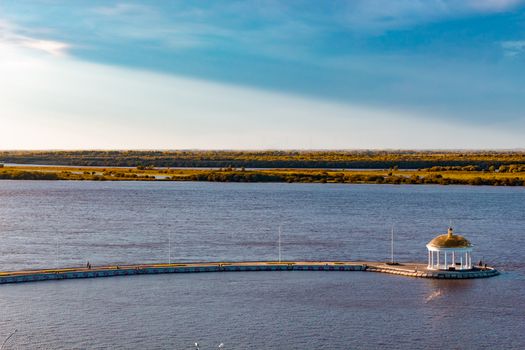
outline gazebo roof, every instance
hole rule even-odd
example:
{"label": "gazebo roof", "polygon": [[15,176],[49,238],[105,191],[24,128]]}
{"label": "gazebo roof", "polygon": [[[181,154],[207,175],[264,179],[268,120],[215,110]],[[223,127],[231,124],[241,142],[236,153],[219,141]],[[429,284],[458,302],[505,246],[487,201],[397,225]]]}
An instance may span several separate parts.
{"label": "gazebo roof", "polygon": [[468,248],[473,246],[467,239],[462,236],[453,234],[453,229],[450,227],[447,234],[440,235],[431,240],[427,245],[436,248]]}

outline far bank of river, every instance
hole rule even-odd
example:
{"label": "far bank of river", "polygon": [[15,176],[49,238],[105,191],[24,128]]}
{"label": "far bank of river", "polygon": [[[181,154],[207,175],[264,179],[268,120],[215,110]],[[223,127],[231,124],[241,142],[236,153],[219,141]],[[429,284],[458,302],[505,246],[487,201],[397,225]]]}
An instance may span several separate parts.
{"label": "far bank of river", "polygon": [[17,165],[7,164],[0,168],[0,179],[15,180],[81,180],[104,181],[197,181],[220,182],[248,182],[323,183],[407,184],[472,185],[507,186],[525,186],[525,172],[469,171],[460,170],[406,169],[401,170],[393,169],[263,169],[225,168],[158,168],[140,167],[136,168],[122,167],[101,167],[37,165]]}

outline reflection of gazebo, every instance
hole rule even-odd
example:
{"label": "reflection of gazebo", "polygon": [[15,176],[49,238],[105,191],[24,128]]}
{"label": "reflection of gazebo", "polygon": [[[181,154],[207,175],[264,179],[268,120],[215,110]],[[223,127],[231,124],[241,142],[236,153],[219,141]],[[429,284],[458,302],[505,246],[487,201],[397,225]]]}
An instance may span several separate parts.
{"label": "reflection of gazebo", "polygon": [[437,270],[467,270],[472,269],[472,257],[471,259],[472,246],[470,242],[462,236],[453,234],[453,229],[449,228],[447,234],[437,236],[426,245],[428,252],[428,269]]}

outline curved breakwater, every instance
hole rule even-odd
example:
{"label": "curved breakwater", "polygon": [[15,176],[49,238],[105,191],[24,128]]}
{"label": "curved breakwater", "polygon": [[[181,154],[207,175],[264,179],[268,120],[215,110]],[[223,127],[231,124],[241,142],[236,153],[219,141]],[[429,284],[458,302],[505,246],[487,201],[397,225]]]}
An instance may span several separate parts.
{"label": "curved breakwater", "polygon": [[140,275],[174,273],[236,272],[259,271],[362,271],[385,273],[411,277],[446,279],[458,279],[492,277],[500,273],[494,268],[475,269],[467,271],[437,271],[427,270],[424,264],[408,264],[390,265],[382,263],[366,262],[217,262],[215,263],[162,264],[140,265],[118,265],[94,267],[89,269],[84,267],[72,268],[0,272],[0,284],[71,279]]}

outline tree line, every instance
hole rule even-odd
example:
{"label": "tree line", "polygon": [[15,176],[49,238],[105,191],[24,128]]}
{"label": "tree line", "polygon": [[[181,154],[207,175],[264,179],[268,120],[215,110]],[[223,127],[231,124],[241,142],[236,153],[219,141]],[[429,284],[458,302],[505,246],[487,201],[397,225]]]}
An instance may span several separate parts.
{"label": "tree line", "polygon": [[0,179],[23,180],[61,180],[124,181],[198,181],[221,182],[275,182],[298,183],[363,183],[386,184],[401,184],[478,185],[509,186],[525,186],[525,175],[512,176],[496,173],[490,176],[486,174],[478,177],[476,173],[454,176],[453,172],[443,173],[416,171],[409,172],[401,171],[315,171],[293,170],[248,170],[228,168],[220,170],[188,170],[164,171],[162,176],[149,175],[145,173],[137,173],[130,169],[125,172],[106,170],[101,172],[89,171],[82,172],[60,171],[32,171],[7,168],[0,170]]}
{"label": "tree line", "polygon": [[188,176],[183,178],[179,177],[172,177],[172,180],[223,182],[276,182],[299,183],[363,183],[386,184],[428,184],[451,185],[481,185],[504,186],[521,186],[525,185],[525,179],[520,177],[508,178],[510,177],[496,177],[484,178],[480,177],[458,178],[449,178],[440,174],[418,175],[415,174],[408,176],[397,174],[355,174],[333,173],[324,172],[318,173],[303,173],[299,172],[285,173],[266,173],[254,171],[209,171]]}
{"label": "tree line", "polygon": [[83,166],[156,167],[199,167],[222,168],[226,167],[267,168],[283,168],[386,169],[394,167],[401,169],[417,169],[437,167],[463,167],[474,166],[481,170],[488,170],[493,166],[496,170],[502,166],[525,166],[525,151],[414,151],[410,150],[398,151],[365,150],[357,151],[211,151],[187,150],[161,151],[117,151],[0,151],[0,162],[26,164],[37,164]]}

